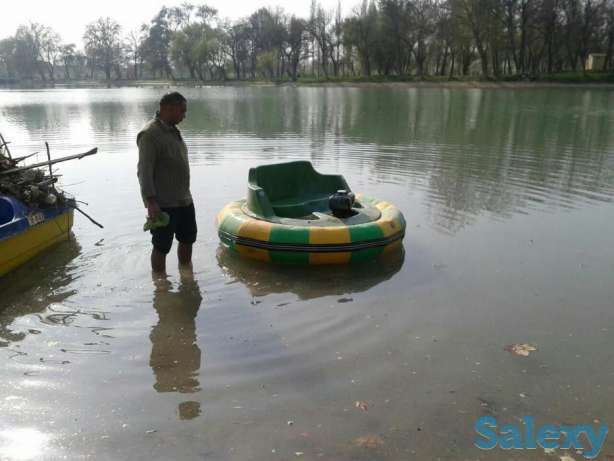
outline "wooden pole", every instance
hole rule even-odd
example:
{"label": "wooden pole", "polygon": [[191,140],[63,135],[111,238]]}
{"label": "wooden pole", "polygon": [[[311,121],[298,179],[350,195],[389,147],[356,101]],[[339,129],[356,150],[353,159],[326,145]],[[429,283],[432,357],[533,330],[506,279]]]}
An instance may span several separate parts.
{"label": "wooden pole", "polygon": [[8,146],[8,142],[6,142],[4,138],[0,132],[0,140],[2,144],[1,143],[0,147],[5,147],[8,155],[10,160],[12,157]]}
{"label": "wooden pole", "polygon": [[48,142],[45,142],[46,149],[48,161],[49,163],[49,173],[51,178],[53,179],[53,173],[52,168],[50,151]]}
{"label": "wooden pole", "polygon": [[34,152],[34,153],[20,157],[16,157],[12,159],[14,163],[18,163],[31,157],[39,153],[40,152]]}
{"label": "wooden pole", "polygon": [[90,216],[79,208],[75,206],[74,209],[82,214],[87,218],[94,224],[101,228],[103,228],[105,227],[96,221]]}
{"label": "wooden pole", "polygon": [[5,175],[36,168],[41,167],[75,159],[80,159],[84,157],[96,154],[99,149],[95,148],[84,153],[60,158],[49,161],[43,162],[38,163],[26,166],[14,168],[0,172],[0,176]]}

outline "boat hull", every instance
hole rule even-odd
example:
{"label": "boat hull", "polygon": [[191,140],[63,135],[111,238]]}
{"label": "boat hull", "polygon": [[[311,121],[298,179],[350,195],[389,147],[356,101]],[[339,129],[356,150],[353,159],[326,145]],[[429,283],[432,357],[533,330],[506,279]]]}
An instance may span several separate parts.
{"label": "boat hull", "polygon": [[69,239],[70,233],[73,223],[73,208],[63,208],[49,211],[38,211],[26,216],[17,217],[11,224],[13,229],[6,231],[0,240],[0,276],[4,275],[28,261],[55,244]]}
{"label": "boat hull", "polygon": [[217,217],[218,234],[223,246],[245,257],[270,262],[312,265],[343,264],[359,262],[374,259],[383,254],[401,250],[406,225],[402,212],[387,202],[359,195],[360,200],[371,205],[379,210],[380,215],[377,220],[356,225],[341,223],[333,227],[309,225],[299,226],[272,222],[251,216],[245,212],[245,200],[232,202],[222,209]]}

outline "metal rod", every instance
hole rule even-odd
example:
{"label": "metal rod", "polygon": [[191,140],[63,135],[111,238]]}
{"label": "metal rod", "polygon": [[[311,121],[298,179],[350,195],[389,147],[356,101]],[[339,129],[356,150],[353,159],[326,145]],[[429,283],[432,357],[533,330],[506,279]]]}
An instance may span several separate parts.
{"label": "metal rod", "polygon": [[26,166],[11,169],[0,172],[0,176],[5,175],[36,168],[54,164],[70,160],[76,159],[80,159],[84,157],[96,154],[99,149],[95,148],[84,153],[55,159],[50,161],[42,162]]}

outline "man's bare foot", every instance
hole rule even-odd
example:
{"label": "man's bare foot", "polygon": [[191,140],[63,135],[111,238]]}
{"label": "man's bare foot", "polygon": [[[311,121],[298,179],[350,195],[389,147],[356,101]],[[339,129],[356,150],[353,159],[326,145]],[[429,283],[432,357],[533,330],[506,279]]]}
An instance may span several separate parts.
{"label": "man's bare foot", "polygon": [[172,285],[166,273],[152,272],[152,280],[154,284],[156,291],[169,291]]}

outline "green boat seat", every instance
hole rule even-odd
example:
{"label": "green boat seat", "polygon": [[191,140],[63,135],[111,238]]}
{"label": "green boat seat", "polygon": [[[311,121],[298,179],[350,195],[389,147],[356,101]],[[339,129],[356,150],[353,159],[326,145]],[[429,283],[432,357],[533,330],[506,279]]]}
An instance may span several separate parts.
{"label": "green boat seat", "polygon": [[298,218],[308,216],[315,212],[322,212],[328,210],[328,197],[339,189],[351,190],[342,175],[327,175],[318,173],[309,161],[296,161],[284,163],[260,166],[250,169],[248,181],[247,208],[255,214],[264,218],[271,218],[276,216],[282,218]]}

